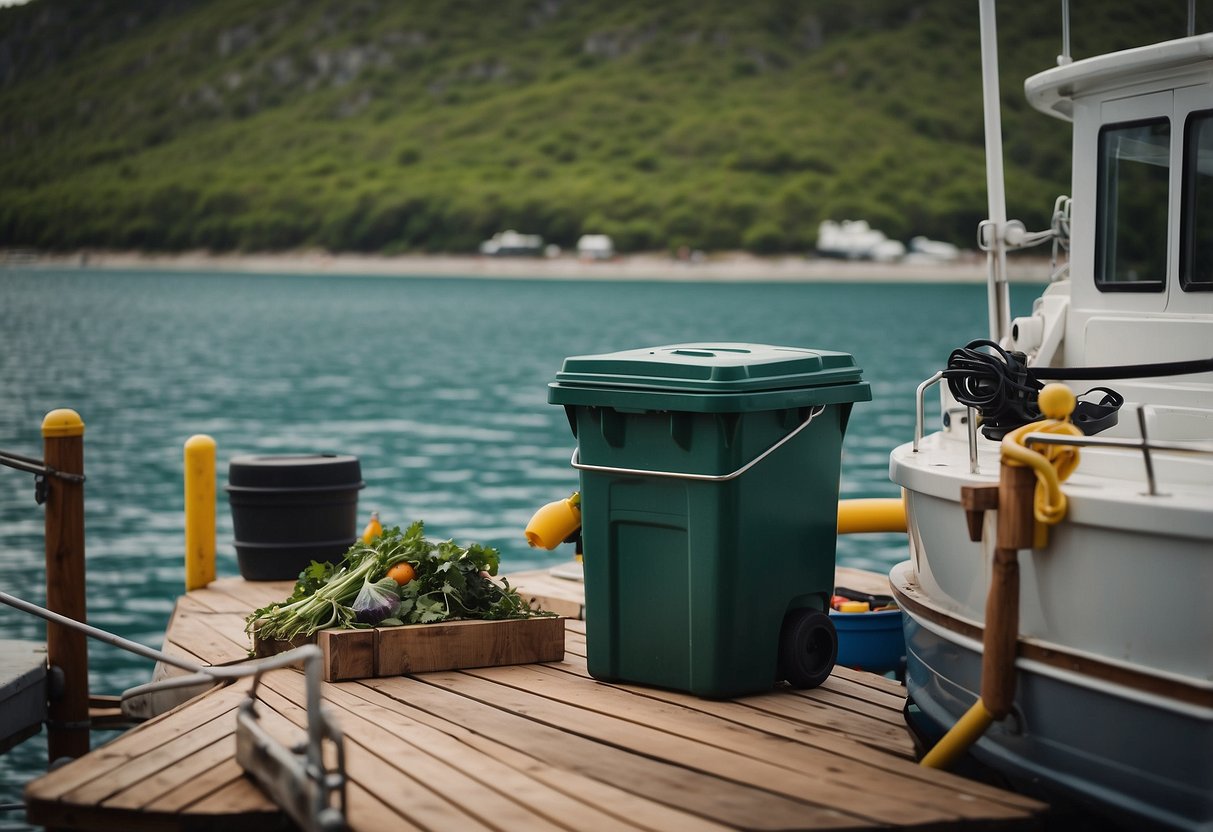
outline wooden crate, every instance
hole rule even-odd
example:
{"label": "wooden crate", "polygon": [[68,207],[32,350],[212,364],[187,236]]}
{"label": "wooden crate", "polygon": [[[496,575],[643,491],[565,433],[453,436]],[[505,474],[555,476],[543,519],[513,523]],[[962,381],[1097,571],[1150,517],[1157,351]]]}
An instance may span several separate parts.
{"label": "wooden crate", "polygon": [[468,620],[367,629],[338,629],[321,631],[311,638],[288,641],[253,639],[256,656],[274,655],[305,643],[317,643],[323,651],[323,672],[325,681],[338,681],[475,667],[561,661],[564,657],[564,618],[550,616],[494,621]]}

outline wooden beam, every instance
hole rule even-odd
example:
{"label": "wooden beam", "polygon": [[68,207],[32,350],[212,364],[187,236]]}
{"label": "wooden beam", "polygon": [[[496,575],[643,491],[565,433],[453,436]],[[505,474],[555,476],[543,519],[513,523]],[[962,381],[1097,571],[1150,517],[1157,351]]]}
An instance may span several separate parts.
{"label": "wooden beam", "polygon": [[999,487],[997,483],[977,486],[961,486],[961,504],[965,514],[970,540],[974,542],[981,542],[983,531],[985,512],[998,509],[998,501]]}

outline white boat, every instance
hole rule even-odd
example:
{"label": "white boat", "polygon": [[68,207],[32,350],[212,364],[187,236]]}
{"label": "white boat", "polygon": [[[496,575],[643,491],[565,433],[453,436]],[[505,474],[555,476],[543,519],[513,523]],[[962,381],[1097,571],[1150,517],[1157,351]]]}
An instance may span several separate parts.
{"label": "white boat", "polygon": [[920,235],[912,238],[909,245],[909,250],[904,259],[905,262],[937,263],[954,262],[960,258],[960,249],[952,243],[930,239]]}
{"label": "white boat", "polygon": [[[1076,394],[1098,385],[1124,397],[1117,425],[1080,439],[1080,462],[1061,488],[1069,503],[1065,516],[1048,530],[1048,544],[1019,547],[1017,625],[1008,648],[1009,707],[968,748],[967,755],[1019,785],[1132,828],[1213,829],[1213,371],[1213,35],[1196,35],[1071,62],[1065,47],[1058,65],[1026,80],[1025,90],[1032,107],[1073,124],[1072,202],[1059,200],[1053,230],[1033,236],[1005,217],[1002,194],[992,1],[982,5],[991,217],[983,226],[991,269],[989,339],[1025,355],[1030,374],[1066,381]],[[961,488],[973,495],[1000,480],[1000,443],[983,435],[1000,420],[987,413],[980,433],[971,393],[989,394],[996,382],[953,395],[969,352],[919,389],[917,438],[893,450],[889,474],[905,491],[910,557],[890,573],[907,640],[908,721],[928,748],[954,727],[984,695],[982,675],[998,658],[988,639],[987,601],[993,587],[999,511],[965,513]],[[1021,244],[1050,240],[1070,253],[1027,317],[1008,320],[1004,253]],[[942,428],[923,437],[923,393],[942,379]],[[1098,420],[1117,404],[1111,396],[1086,415]],[[1190,362],[1187,373],[1159,375],[1171,362]],[[973,517],[980,540],[971,539],[967,517]]]}
{"label": "white boat", "polygon": [[819,256],[840,258],[850,260],[872,260],[878,262],[892,262],[901,258],[906,252],[905,246],[899,241],[889,239],[882,231],[872,228],[866,220],[844,220],[840,223],[832,220],[825,220],[819,225],[816,249]]}

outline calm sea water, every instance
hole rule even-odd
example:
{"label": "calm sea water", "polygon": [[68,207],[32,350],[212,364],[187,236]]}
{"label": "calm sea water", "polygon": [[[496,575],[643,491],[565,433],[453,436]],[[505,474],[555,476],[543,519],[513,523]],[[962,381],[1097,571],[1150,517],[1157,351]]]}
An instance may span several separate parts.
{"label": "calm sea water", "polygon": [[[376,508],[387,525],[425,520],[428,535],[499,547],[506,572],[555,564],[572,557],[568,546],[551,553],[528,549],[521,531],[536,507],[574,491],[578,480],[567,462],[574,444],[562,409],[546,403],[546,389],[565,356],[690,341],[725,340],[835,349],[855,354],[875,399],[855,407],[844,446],[843,496],[897,496],[887,479],[888,451],[913,435],[913,388],[942,365],[951,349],[985,333],[985,287],[965,285],[580,282],[0,269],[0,449],[41,457],[40,423],[49,409],[74,407],[85,420],[87,612],[92,624],[158,648],[175,599],[183,590],[182,443],[193,434],[207,433],[217,440],[220,486],[229,458],[240,453],[340,452],[358,455],[367,487],[360,493],[360,518]],[[35,602],[43,601],[43,510],[34,503],[32,476],[0,468],[0,588]],[[90,644],[91,686],[96,693],[115,693],[149,679],[149,663],[96,642]],[[904,557],[901,535],[840,539],[840,563],[883,571]],[[22,784],[44,766],[45,742],[39,737],[0,758],[0,803],[19,801]],[[218,572],[237,575],[229,509],[220,487]],[[0,637],[42,640],[40,621],[0,606]],[[1039,286],[1014,286],[1014,313],[1025,314]],[[18,811],[0,814],[0,828],[26,828]]]}

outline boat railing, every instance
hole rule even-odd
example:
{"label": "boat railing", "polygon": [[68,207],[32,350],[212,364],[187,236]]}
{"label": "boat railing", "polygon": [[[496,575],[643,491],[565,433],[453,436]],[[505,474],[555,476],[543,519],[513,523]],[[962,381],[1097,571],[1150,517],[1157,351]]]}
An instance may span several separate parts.
{"label": "boat railing", "polygon": [[[1101,437],[1095,436],[1072,436],[1042,433],[1030,433],[1024,438],[1027,444],[1061,445],[1081,447],[1094,447],[1139,450],[1142,455],[1149,496],[1160,496],[1152,455],[1156,452],[1207,455],[1213,456],[1213,442],[1181,442],[1151,441],[1148,435],[1146,415],[1149,409],[1148,405],[1139,405],[1137,410],[1140,438]],[[914,453],[918,453],[924,435],[926,391],[942,381],[944,377],[943,371],[938,371],[919,385],[916,390],[915,430],[912,448]],[[977,420],[974,408],[969,407],[966,415],[967,439],[971,474],[979,474]]]}
{"label": "boat railing", "polygon": [[[915,430],[913,444],[913,452],[918,454],[924,433],[925,415],[925,395],[926,391],[944,379],[944,371],[938,371],[918,386],[916,390],[916,411]],[[979,467],[977,447],[977,424],[975,408],[969,407],[966,410],[966,421],[969,456],[970,473],[976,474],[980,472]]]}
{"label": "boat railing", "polygon": [[[1062,51],[1057,57],[1058,67],[1070,64],[1073,60],[1071,52],[1071,33],[1069,0],[1062,0]],[[1186,36],[1193,37],[1196,33],[1196,0],[1188,0],[1187,9],[1187,19]]]}
{"label": "boat railing", "polygon": [[1158,452],[1202,455],[1213,457],[1213,442],[1190,441],[1184,442],[1149,440],[1146,423],[1147,405],[1138,405],[1137,412],[1140,434],[1139,438],[1087,436],[1072,436],[1048,433],[1029,433],[1024,438],[1025,444],[1058,445],[1081,447],[1092,447],[1141,451],[1149,496],[1165,496],[1158,489],[1152,454]]}
{"label": "boat railing", "polygon": [[925,410],[924,400],[926,391],[942,380],[944,376],[943,371],[938,371],[919,385],[916,390],[916,415],[913,451],[917,453],[924,434]]}

